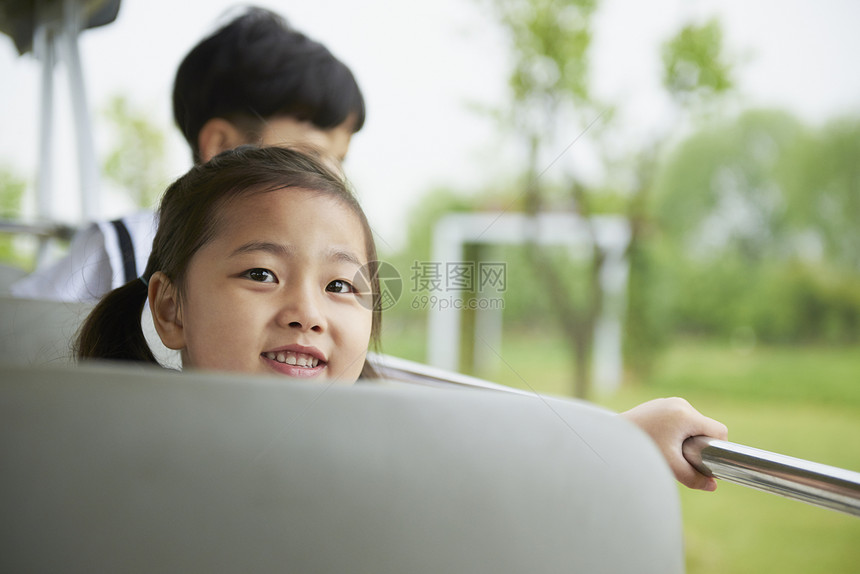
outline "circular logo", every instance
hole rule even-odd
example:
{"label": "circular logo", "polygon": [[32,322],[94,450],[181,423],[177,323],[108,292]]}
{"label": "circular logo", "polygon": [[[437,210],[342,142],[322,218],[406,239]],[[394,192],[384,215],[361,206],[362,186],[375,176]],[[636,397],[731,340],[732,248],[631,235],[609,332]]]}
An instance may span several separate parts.
{"label": "circular logo", "polygon": [[384,311],[394,306],[401,297],[403,290],[403,281],[398,271],[392,264],[382,261],[373,261],[362,266],[355,275],[354,282],[360,293],[370,293],[371,297],[360,297],[359,301],[367,308],[376,311]]}

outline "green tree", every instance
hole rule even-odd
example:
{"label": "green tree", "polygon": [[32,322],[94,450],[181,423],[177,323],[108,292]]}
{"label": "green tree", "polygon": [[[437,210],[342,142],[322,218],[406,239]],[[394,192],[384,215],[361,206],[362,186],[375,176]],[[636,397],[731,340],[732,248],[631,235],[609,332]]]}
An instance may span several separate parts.
{"label": "green tree", "polygon": [[153,124],[146,113],[132,107],[127,98],[123,96],[116,96],[110,100],[103,113],[114,136],[114,143],[103,164],[103,173],[106,178],[128,193],[137,206],[149,208],[153,206],[163,190],[166,181],[165,138],[163,132]]}
{"label": "green tree", "polygon": [[[596,99],[589,88],[588,51],[591,43],[593,18],[598,3],[594,0],[495,0],[492,4],[493,15],[509,36],[513,63],[509,82],[511,102],[504,117],[527,149],[528,164],[524,192],[526,212],[533,214],[552,207],[547,200],[546,150],[555,144],[555,127],[571,114],[602,154],[602,162],[612,171],[618,167],[618,160],[610,155],[613,108]],[[646,144],[636,156],[625,161],[633,166],[633,186],[613,195],[627,198],[621,210],[629,220],[632,238],[627,255],[631,264],[626,345],[628,358],[647,357],[653,350],[655,323],[652,310],[654,276],[645,243],[653,228],[649,211],[651,190],[661,149],[673,134],[669,132]],[[688,24],[663,47],[664,82],[680,113],[690,113],[732,89],[731,64],[725,56],[720,24],[714,19],[701,25]],[[595,322],[604,302],[599,275],[605,256],[595,240],[587,280],[575,295],[570,292],[561,267],[547,252],[532,244],[529,260],[545,285],[561,329],[569,341],[575,358],[574,395],[586,397],[590,384],[590,360]],[[561,186],[586,222],[594,212],[596,199],[606,190],[587,185],[576,173],[567,173]],[[636,366],[648,364],[646,360],[633,361]],[[587,230],[595,237],[595,228]]]}
{"label": "green tree", "polygon": [[785,215],[789,207],[776,172],[779,164],[802,141],[808,137],[806,128],[785,111],[755,110],[744,113],[735,120],[705,127],[683,142],[670,157],[660,175],[659,194],[655,199],[655,212],[661,230],[668,235],[689,260],[711,260],[728,251],[736,252],[751,264],[757,264],[768,258],[785,257],[790,246],[787,235]]}
{"label": "green tree", "polygon": [[[661,252],[655,241],[662,233],[653,203],[655,182],[663,156],[670,142],[678,137],[678,125],[645,144],[633,162],[634,170],[633,184],[626,211],[631,231],[631,239],[627,253],[630,266],[625,334],[625,359],[632,373],[646,375],[650,371],[654,356],[668,338],[670,325],[666,315],[668,305],[666,278],[661,275],[661,263],[669,254]],[[715,113],[719,106],[734,89],[734,64],[727,53],[719,20],[712,19],[702,23],[687,23],[660,48],[663,67],[662,82],[676,108],[677,124],[693,123]]]}
{"label": "green tree", "polygon": [[728,336],[741,325],[750,328],[755,312],[763,319],[774,314],[763,310],[778,296],[774,291],[765,295],[781,264],[792,256],[783,217],[787,208],[783,192],[775,176],[775,170],[781,158],[806,135],[805,128],[794,118],[784,112],[762,110],[745,112],[735,120],[704,127],[679,145],[667,161],[658,178],[654,210],[668,256],[663,260],[662,273],[669,276],[674,284],[671,312],[677,329]]}
{"label": "green tree", "polygon": [[807,248],[820,252],[822,258],[848,270],[860,272],[860,160],[860,118],[850,117],[833,120],[811,136],[803,139],[787,153],[782,156],[776,170],[778,179],[785,193],[787,205],[786,225],[805,240]]}
{"label": "green tree", "polygon": [[785,194],[787,207],[784,220],[796,260],[792,265],[789,285],[795,286],[792,292],[796,331],[793,339],[810,338],[826,342],[855,342],[860,339],[860,168],[857,160],[860,155],[860,120],[856,117],[837,118],[816,131],[811,137],[802,139],[777,164],[776,176]]}
{"label": "green tree", "polygon": [[663,44],[661,55],[663,64],[663,85],[674,100],[685,107],[695,107],[710,100],[713,96],[723,94],[731,90],[734,86],[732,75],[733,65],[727,58],[724,50],[722,28],[718,20],[712,19],[702,24],[688,23],[672,38]]}
{"label": "green tree", "polygon": [[704,127],[679,145],[658,177],[655,207],[662,235],[661,273],[669,278],[673,323],[677,329],[727,337],[744,328],[763,340],[777,342],[836,342],[860,339],[860,269],[857,259],[860,182],[854,157],[860,150],[860,131],[857,120],[842,119],[819,129],[810,129],[784,111],[756,110],[743,113],[736,120]]}
{"label": "green tree", "polygon": [[[581,119],[600,115],[589,89],[587,69],[595,0],[496,0],[490,5],[495,17],[509,36],[513,62],[509,82],[511,102],[504,117],[511,123],[527,151],[526,175],[523,193],[526,213],[532,215],[547,209],[547,183],[543,176],[546,150],[555,140],[555,129],[561,114],[571,112]],[[562,267],[549,251],[542,249],[532,237],[527,244],[528,260],[545,287],[547,299],[555,310],[559,327],[569,343],[574,359],[573,394],[581,398],[588,395],[591,377],[591,356],[594,328],[602,303],[603,294],[599,284],[599,272],[604,256],[596,241],[592,241],[592,263],[587,273],[589,279],[572,295]],[[572,175],[563,186],[586,222],[591,214],[587,189]],[[588,231],[594,239],[595,230],[589,226]]]}

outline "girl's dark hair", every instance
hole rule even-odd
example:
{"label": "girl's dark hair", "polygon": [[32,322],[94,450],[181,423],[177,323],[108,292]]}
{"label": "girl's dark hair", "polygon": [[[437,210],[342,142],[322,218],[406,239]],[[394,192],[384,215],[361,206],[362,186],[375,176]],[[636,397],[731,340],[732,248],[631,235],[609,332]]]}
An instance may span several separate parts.
{"label": "girl's dark hair", "polygon": [[360,89],[350,69],[331,54],[326,47],[291,28],[283,18],[268,10],[252,7],[199,43],[185,58],[178,68],[173,88],[173,107],[175,121],[193,151],[195,164],[200,161],[198,141],[199,132],[207,121],[213,118],[222,118],[230,121],[249,134],[261,131],[267,119],[277,116],[287,116],[309,121],[319,128],[326,129],[341,125],[351,114],[354,118],[353,132],[359,131],[365,122],[365,103]]}
{"label": "girl's dark hair", "polygon": [[[270,191],[293,187],[317,192],[335,198],[354,212],[364,230],[368,272],[373,296],[371,348],[378,348],[381,320],[377,254],[371,229],[364,213],[343,177],[333,171],[320,159],[309,153],[287,148],[243,146],[218,155],[206,164],[197,165],[167,188],[162,198],[158,214],[159,223],[146,269],[142,276],[147,282],[155,272],[160,271],[168,277],[179,293],[183,292],[186,271],[193,255],[214,237],[221,219],[220,215],[230,201],[241,198],[243,194]],[[141,317],[147,297],[147,287],[143,280],[134,280],[110,292],[96,305],[79,332],[75,346],[77,359],[95,358],[158,363],[147,343],[141,325]],[[366,361],[361,377],[372,377],[375,373]]]}

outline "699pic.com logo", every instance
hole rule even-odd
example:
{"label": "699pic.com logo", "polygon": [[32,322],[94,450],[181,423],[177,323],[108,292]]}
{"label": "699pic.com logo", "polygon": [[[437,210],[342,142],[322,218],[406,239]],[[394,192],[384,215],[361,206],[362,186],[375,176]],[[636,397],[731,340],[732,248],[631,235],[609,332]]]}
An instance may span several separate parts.
{"label": "699pic.com logo", "polygon": [[361,267],[357,272],[354,278],[354,284],[360,293],[368,295],[359,297],[359,301],[367,308],[376,311],[384,311],[394,306],[402,296],[403,290],[403,281],[397,269],[389,263],[382,261],[371,261]]}

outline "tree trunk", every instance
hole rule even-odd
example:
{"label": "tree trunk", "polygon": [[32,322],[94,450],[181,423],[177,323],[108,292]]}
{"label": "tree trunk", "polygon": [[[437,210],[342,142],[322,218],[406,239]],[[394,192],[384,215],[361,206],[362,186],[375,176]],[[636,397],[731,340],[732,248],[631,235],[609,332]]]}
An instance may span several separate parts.
{"label": "tree trunk", "polygon": [[[572,388],[574,397],[585,399],[589,397],[591,384],[591,353],[593,346],[595,324],[602,305],[603,295],[600,279],[600,272],[604,256],[596,242],[594,231],[591,227],[586,199],[582,189],[574,184],[573,190],[581,216],[589,226],[589,234],[592,239],[592,258],[586,308],[582,310],[576,309],[571,296],[564,287],[565,283],[553,262],[549,260],[541,247],[536,244],[535,237],[537,230],[536,223],[531,227],[532,232],[526,243],[528,255],[536,274],[547,287],[550,301],[561,328],[562,333],[567,341],[574,362]],[[543,204],[536,170],[539,141],[536,136],[532,136],[530,144],[529,168],[525,201],[527,214],[533,217],[539,213]]]}

